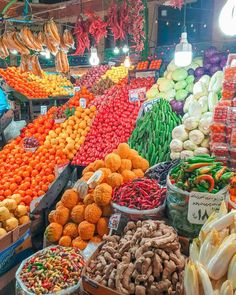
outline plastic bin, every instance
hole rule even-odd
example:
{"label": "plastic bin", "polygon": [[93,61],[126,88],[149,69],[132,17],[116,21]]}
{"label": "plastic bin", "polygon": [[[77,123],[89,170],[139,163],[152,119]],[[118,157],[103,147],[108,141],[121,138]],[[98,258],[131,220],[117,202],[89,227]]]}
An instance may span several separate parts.
{"label": "plastic bin", "polygon": [[211,147],[211,150],[214,155],[214,156],[219,157],[229,157],[229,144],[225,143],[213,143]]}

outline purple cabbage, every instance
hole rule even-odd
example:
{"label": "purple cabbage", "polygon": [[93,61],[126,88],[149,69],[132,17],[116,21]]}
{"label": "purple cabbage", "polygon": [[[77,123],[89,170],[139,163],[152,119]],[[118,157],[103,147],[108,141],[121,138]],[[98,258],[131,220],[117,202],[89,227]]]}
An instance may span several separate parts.
{"label": "purple cabbage", "polygon": [[221,56],[217,53],[215,54],[214,54],[210,57],[209,61],[210,59],[211,64],[215,65],[219,64],[221,60]]}
{"label": "purple cabbage", "polygon": [[183,101],[171,100],[170,103],[171,106],[173,111],[177,113],[178,115],[182,115],[184,114],[183,110],[185,102],[186,101]]}
{"label": "purple cabbage", "polygon": [[218,65],[213,65],[210,69],[209,71],[211,76],[215,74],[217,71],[221,71],[221,67]]}
{"label": "purple cabbage", "polygon": [[213,46],[209,47],[205,52],[205,57],[208,58],[212,57],[214,54],[218,53],[217,48]]}
{"label": "purple cabbage", "polygon": [[205,68],[203,67],[200,67],[196,68],[196,69],[194,74],[196,78],[198,78],[202,77],[205,73]]}

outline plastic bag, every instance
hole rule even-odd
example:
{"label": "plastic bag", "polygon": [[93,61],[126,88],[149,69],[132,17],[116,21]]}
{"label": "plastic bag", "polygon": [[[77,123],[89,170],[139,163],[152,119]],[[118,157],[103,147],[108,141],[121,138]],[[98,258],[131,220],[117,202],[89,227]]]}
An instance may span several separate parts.
{"label": "plastic bag", "polygon": [[[179,234],[190,238],[194,238],[198,235],[202,225],[197,224],[193,224],[188,221],[188,205],[189,201],[190,193],[182,190],[171,184],[169,177],[171,170],[167,177],[167,195],[166,200],[167,210],[167,214],[169,221],[170,225],[176,229]],[[226,198],[227,192],[227,187],[223,188],[217,195]],[[198,194],[204,194],[203,192]]]}
{"label": "plastic bag", "polygon": [[165,210],[165,202],[160,206],[157,208],[149,210],[143,210],[131,209],[127,207],[123,206],[121,206],[112,202],[112,204],[111,204],[113,208],[118,213],[120,213],[125,216],[130,220],[134,220],[134,221],[138,220],[151,219],[160,219],[164,216]]}
{"label": "plastic bag", "polygon": [[[15,276],[16,280],[16,295],[35,295],[35,293],[30,292],[25,286],[20,277],[20,273],[26,262],[37,254],[46,251],[44,250],[52,247],[52,246],[48,246],[50,247],[45,248],[42,250],[37,252],[26,259],[20,264],[20,266],[17,271]],[[79,293],[78,291],[80,287],[80,280],[77,284],[66,289],[56,292],[44,294],[45,295],[67,295],[74,294],[75,292]],[[53,247],[57,247],[58,246],[54,246]]]}
{"label": "plastic bag", "polygon": [[22,120],[23,121],[15,121],[13,120],[7,127],[4,131],[4,134],[7,142],[15,138],[20,135],[21,129],[23,129],[26,125],[26,121]]}

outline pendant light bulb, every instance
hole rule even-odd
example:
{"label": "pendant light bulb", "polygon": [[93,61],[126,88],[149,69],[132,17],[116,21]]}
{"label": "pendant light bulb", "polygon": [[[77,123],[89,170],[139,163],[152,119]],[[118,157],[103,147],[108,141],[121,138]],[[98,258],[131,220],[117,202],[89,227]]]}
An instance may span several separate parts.
{"label": "pendant light bulb", "polygon": [[120,53],[120,49],[116,46],[113,51],[115,55],[118,55]]}
{"label": "pendant light bulb", "polygon": [[124,45],[122,49],[123,53],[128,53],[129,51],[129,47],[126,45]]}
{"label": "pendant light bulb", "polygon": [[131,61],[129,56],[126,56],[124,62],[124,67],[129,68],[131,67]]}
{"label": "pendant light bulb", "polygon": [[177,67],[184,67],[189,66],[192,62],[192,46],[189,42],[188,44],[187,35],[187,33],[185,32],[184,31],[181,35],[181,39],[179,44],[176,45],[174,58],[174,62]]}
{"label": "pendant light bulb", "polygon": [[236,35],[236,0],[228,0],[221,10],[219,17],[219,26],[221,30],[224,34],[228,36],[232,36]]}
{"label": "pendant light bulb", "polygon": [[17,55],[19,53],[14,49],[10,51],[13,55]]}
{"label": "pendant light bulb", "polygon": [[97,50],[95,47],[91,47],[91,55],[89,59],[89,61],[92,66],[96,66],[99,65],[100,60],[99,59],[98,55]]}

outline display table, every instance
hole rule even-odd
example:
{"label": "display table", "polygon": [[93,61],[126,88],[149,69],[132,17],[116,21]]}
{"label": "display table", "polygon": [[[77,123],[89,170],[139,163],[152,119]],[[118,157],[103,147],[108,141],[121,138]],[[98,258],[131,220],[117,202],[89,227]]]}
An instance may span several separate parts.
{"label": "display table", "polygon": [[2,139],[1,142],[1,146],[4,146],[6,143],[6,139],[4,133],[4,131],[11,122],[12,121],[14,117],[14,113],[13,110],[9,110],[5,112],[0,118],[0,134]]}
{"label": "display table", "polygon": [[64,104],[72,97],[70,96],[65,96],[51,97],[43,99],[36,99],[38,98],[30,99],[28,98],[22,94],[16,91],[13,91],[13,93],[14,99],[18,101],[26,107],[26,112],[29,119],[31,121],[41,114],[45,114],[50,107],[55,106],[59,106]]}

